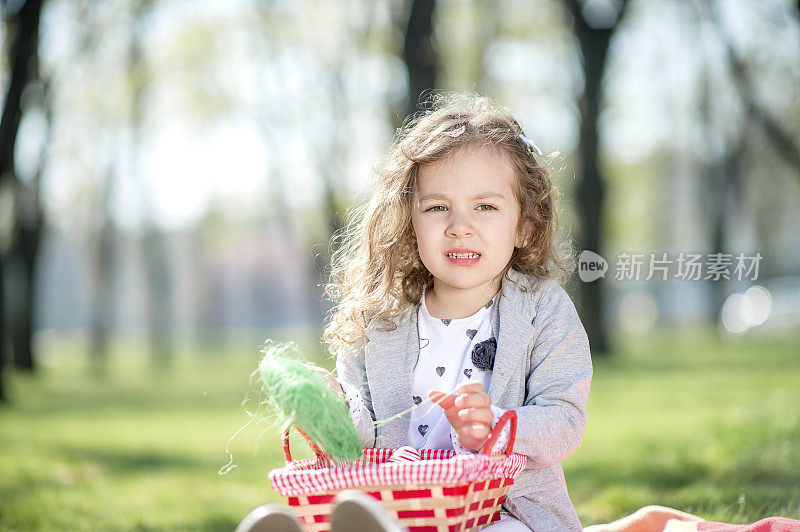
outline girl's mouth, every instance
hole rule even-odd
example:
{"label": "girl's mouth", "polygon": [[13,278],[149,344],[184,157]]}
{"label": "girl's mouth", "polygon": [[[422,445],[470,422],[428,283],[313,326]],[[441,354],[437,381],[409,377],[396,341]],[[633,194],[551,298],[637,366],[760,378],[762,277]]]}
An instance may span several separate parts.
{"label": "girl's mouth", "polygon": [[481,256],[479,253],[471,252],[464,252],[460,253],[456,252],[447,252],[445,255],[450,263],[465,266],[474,264],[478,262]]}

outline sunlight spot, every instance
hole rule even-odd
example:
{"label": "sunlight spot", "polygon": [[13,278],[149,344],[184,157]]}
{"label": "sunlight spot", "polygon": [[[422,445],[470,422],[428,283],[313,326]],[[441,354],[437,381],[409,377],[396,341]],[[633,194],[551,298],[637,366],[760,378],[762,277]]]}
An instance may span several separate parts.
{"label": "sunlight spot", "polygon": [[752,303],[741,294],[736,293],[729,296],[723,305],[721,315],[722,326],[729,332],[734,333],[742,333],[746,331],[752,318],[753,311],[752,308]]}
{"label": "sunlight spot", "polygon": [[770,292],[764,287],[756,285],[751,287],[744,293],[744,297],[752,304],[753,313],[750,325],[756,326],[763,324],[770,316],[772,308],[772,298]]}

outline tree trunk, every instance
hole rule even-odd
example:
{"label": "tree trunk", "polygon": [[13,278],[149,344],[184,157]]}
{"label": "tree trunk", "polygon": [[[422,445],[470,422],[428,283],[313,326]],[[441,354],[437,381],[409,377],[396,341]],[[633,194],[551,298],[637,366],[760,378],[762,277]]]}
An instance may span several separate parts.
{"label": "tree trunk", "polygon": [[[0,125],[0,188],[10,185],[12,190],[17,194],[17,179],[14,173],[14,154],[17,134],[22,115],[21,100],[23,90],[34,75],[31,68],[37,66],[33,60],[38,53],[38,37],[42,0],[27,0],[7,22],[7,31],[15,33],[9,52],[9,61],[11,72]],[[9,331],[13,344],[19,343],[13,339],[18,336],[7,329],[8,322],[5,312],[6,293],[0,287],[0,369],[8,359]],[[35,365],[29,339],[27,353],[23,345],[16,347],[22,351],[14,356],[15,364],[22,369],[33,370]],[[2,263],[6,260],[4,250],[0,250],[0,285],[7,270]],[[29,300],[32,285],[27,288],[22,301]],[[34,250],[38,247],[38,240],[33,247],[26,241],[26,245]],[[30,236],[38,238],[38,233],[26,234],[22,238]],[[3,389],[0,384],[0,400],[3,399]],[[27,314],[27,309],[22,309],[21,318]]]}
{"label": "tree trunk", "polygon": [[109,333],[113,319],[113,301],[112,278],[114,269],[115,251],[115,229],[111,214],[111,205],[114,177],[113,163],[109,163],[106,173],[102,201],[102,206],[104,214],[101,227],[94,243],[94,271],[92,276],[91,311],[89,329],[89,362],[93,375],[98,378],[103,378],[107,375]]}
{"label": "tree trunk", "polygon": [[[586,48],[593,48],[592,45],[583,46],[586,80],[586,87],[580,101],[581,122],[580,129],[580,166],[582,170],[577,188],[577,202],[579,207],[580,227],[580,250],[592,250],[602,256],[604,250],[601,241],[604,229],[602,215],[605,198],[605,186],[598,159],[597,146],[598,142],[597,120],[599,113],[600,90],[598,86],[602,77],[601,54],[597,47],[587,54]],[[603,354],[608,353],[607,336],[607,329],[603,307],[604,277],[600,278],[593,282],[580,284],[581,290],[580,302],[583,319],[592,348],[592,353]]]}
{"label": "tree trunk", "polygon": [[408,103],[406,111],[407,116],[412,115],[419,110],[419,100],[422,93],[427,90],[432,90],[436,88],[438,58],[433,46],[433,19],[435,8],[435,0],[413,0],[405,34],[403,57],[407,67],[409,83]]}
{"label": "tree trunk", "polygon": [[[584,17],[582,5],[578,0],[569,0],[568,5],[574,21],[575,32],[582,52],[585,87],[579,103],[581,119],[580,125],[579,164],[581,170],[576,193],[581,225],[579,248],[603,255],[603,218],[605,194],[605,185],[598,154],[598,119],[603,96],[603,79],[610,40],[616,27],[616,23],[608,27],[593,27]],[[593,354],[608,355],[607,325],[603,308],[604,277],[590,283],[580,283],[580,308],[582,320],[588,336]],[[623,1],[616,18],[617,24],[622,17],[627,4]]]}
{"label": "tree trunk", "polygon": [[5,101],[2,117],[0,121],[0,185],[9,179],[13,179],[13,158],[16,139],[22,114],[21,109],[21,99],[22,93],[32,76],[30,67],[32,58],[38,53],[38,32],[41,9],[43,0],[27,0],[7,24],[7,30],[11,32],[16,31],[9,53],[9,62],[12,66],[10,79]]}
{"label": "tree trunk", "polygon": [[169,261],[164,243],[164,235],[159,229],[151,225],[145,235],[143,245],[148,286],[148,321],[152,356],[154,367],[160,370],[170,368],[172,361],[172,336],[170,299],[169,295],[171,286],[169,275]]}
{"label": "tree trunk", "polygon": [[[724,253],[727,244],[726,225],[726,208],[728,203],[727,178],[726,173],[728,169],[725,159],[709,165],[706,170],[709,185],[710,197],[711,253]],[[710,292],[711,306],[714,320],[719,314],[726,296],[725,282],[721,279],[715,281],[711,280]]]}
{"label": "tree trunk", "polygon": [[[738,211],[735,191],[739,184],[743,159],[742,155],[746,149],[744,140],[746,136],[746,129],[742,128],[742,135],[736,145],[728,147],[720,160],[708,165],[706,169],[710,195],[711,254],[731,254],[728,230],[730,224],[729,215]],[[723,278],[708,280],[711,284],[710,301],[713,314],[712,318],[716,320],[720,314],[725,301],[728,296],[728,285],[730,281]],[[714,119],[710,119],[708,130],[711,130],[710,123]],[[708,134],[709,141],[714,142]],[[730,274],[733,280],[732,270]]]}
{"label": "tree trunk", "polygon": [[20,201],[20,214],[12,256],[20,263],[20,277],[17,281],[21,291],[19,305],[15,310],[16,315],[11,328],[12,346],[15,368],[33,372],[36,366],[32,343],[34,329],[33,324],[35,313],[35,279],[36,261],[40,247],[43,224],[43,217],[39,194],[38,175],[34,184],[21,186],[19,191]]}
{"label": "tree trunk", "polygon": [[[37,105],[43,109],[46,120],[45,134],[40,147],[36,171],[29,183],[20,183],[18,191],[18,212],[16,237],[12,254],[20,260],[23,287],[18,312],[19,317],[17,325],[12,331],[12,341],[15,365],[19,368],[31,371],[35,368],[35,355],[33,346],[34,324],[36,313],[36,268],[44,227],[44,215],[41,199],[41,179],[47,163],[52,129],[52,107],[50,103],[49,84],[43,81],[30,86],[39,90],[34,91],[38,98]],[[38,59],[35,55],[31,60],[33,65],[32,70],[38,79]]]}

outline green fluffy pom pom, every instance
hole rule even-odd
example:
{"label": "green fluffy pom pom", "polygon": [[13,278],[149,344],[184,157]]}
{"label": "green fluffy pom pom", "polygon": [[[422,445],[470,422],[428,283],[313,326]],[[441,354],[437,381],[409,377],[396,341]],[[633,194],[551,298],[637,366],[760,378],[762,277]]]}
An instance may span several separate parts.
{"label": "green fluffy pom pom", "polygon": [[269,341],[261,349],[263,356],[258,370],[269,407],[277,416],[285,428],[294,425],[302,430],[334,460],[351,461],[361,457],[363,449],[350,417],[347,405],[326,384],[321,376],[299,360],[302,356],[295,345],[290,343],[276,343]]}

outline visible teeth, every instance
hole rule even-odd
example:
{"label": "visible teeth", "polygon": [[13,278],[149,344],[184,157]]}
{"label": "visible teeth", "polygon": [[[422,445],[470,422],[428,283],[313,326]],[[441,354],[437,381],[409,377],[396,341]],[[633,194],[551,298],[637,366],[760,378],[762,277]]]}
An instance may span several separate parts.
{"label": "visible teeth", "polygon": [[472,253],[447,253],[448,257],[452,258],[461,259],[467,259],[478,258],[480,254]]}

